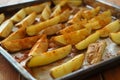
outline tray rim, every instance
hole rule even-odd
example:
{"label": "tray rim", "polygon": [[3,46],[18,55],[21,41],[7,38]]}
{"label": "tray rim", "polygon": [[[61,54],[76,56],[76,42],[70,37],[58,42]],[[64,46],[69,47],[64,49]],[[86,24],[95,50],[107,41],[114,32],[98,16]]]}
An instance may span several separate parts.
{"label": "tray rim", "polygon": [[[104,61],[102,61],[94,65],[92,65],[85,69],[80,69],[64,76],[60,78],[54,79],[57,80],[67,80],[71,78],[75,77],[79,75],[79,77],[81,77],[82,78],[82,75],[90,72],[94,73],[98,72],[94,70],[99,70],[104,69],[105,66],[111,64],[112,63],[116,64],[113,62],[120,62],[119,59],[120,61],[120,55],[117,56]],[[8,60],[8,63],[9,61],[11,65],[17,70],[19,71],[17,72],[21,72],[19,73],[23,75],[21,76],[24,76],[26,79],[31,80],[37,80],[25,69],[11,56],[9,52],[7,52],[0,44],[0,54],[2,54],[2,56]],[[3,6],[1,7],[0,5],[0,9],[3,9],[3,13],[5,9],[9,7],[13,7],[12,8],[17,5],[18,7],[19,5],[19,8],[25,7],[29,6],[34,3],[39,3],[37,2],[41,3],[47,1],[52,1],[50,0],[33,0],[29,2],[22,2],[24,3],[9,5]],[[115,5],[111,3],[107,3],[106,1],[96,0],[97,1],[104,4],[115,8],[120,10],[120,6]],[[22,6],[20,5],[25,5],[26,3],[26,6]],[[22,68],[23,71],[21,71]],[[86,77],[83,77],[83,79],[84,78]],[[15,9],[17,9],[16,7]]]}

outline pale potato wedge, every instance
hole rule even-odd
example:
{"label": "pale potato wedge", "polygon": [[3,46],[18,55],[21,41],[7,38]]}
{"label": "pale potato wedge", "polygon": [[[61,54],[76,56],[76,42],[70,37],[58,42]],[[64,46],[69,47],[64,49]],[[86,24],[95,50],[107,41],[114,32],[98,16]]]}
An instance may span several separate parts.
{"label": "pale potato wedge", "polygon": [[97,31],[100,33],[100,37],[108,37],[110,33],[119,31],[120,29],[120,24],[119,20],[116,20],[112,22],[107,25],[103,28]]}
{"label": "pale potato wedge", "polygon": [[28,14],[29,14],[33,12],[40,13],[42,12],[46,5],[49,5],[50,7],[51,3],[50,2],[47,2],[40,4],[28,7],[24,8],[24,9],[27,15]]}
{"label": "pale potato wedge", "polygon": [[0,25],[0,37],[2,38],[6,38],[12,31],[13,26],[13,22],[9,19],[5,21]]}
{"label": "pale potato wedge", "polygon": [[14,40],[17,39],[21,39],[25,37],[26,36],[26,32],[24,27],[22,27],[16,31],[12,33],[6,38],[2,41],[0,42],[2,43],[8,41]]}
{"label": "pale potato wedge", "polygon": [[63,47],[53,50],[46,52],[40,55],[33,56],[30,60],[29,62],[28,60],[27,66],[30,67],[35,67],[49,64],[56,61],[61,59],[65,57],[71,52],[72,46],[70,45],[66,45],[68,46]]}
{"label": "pale potato wedge", "polygon": [[61,15],[57,16],[48,20],[47,20],[43,22],[38,23],[34,25],[32,25],[26,28],[26,33],[30,36],[36,35],[37,34],[42,30],[48,27],[59,23],[60,21],[60,16]]}
{"label": "pale potato wedge", "polygon": [[74,45],[79,42],[86,38],[87,36],[91,34],[91,29],[89,28],[86,28],[79,30],[68,33],[62,35],[56,36],[53,38],[54,41],[60,44],[67,45],[65,44],[70,44]]}
{"label": "pale potato wedge", "polygon": [[120,32],[116,32],[118,33],[110,33],[109,37],[110,37],[113,42],[119,45],[120,45]]}
{"label": "pale potato wedge", "polygon": [[100,62],[102,60],[102,56],[104,52],[107,45],[105,41],[98,41],[100,42],[93,43],[89,45],[86,53],[86,58],[88,63],[90,64],[94,64]]}
{"label": "pale potato wedge", "polygon": [[24,9],[19,10],[17,13],[15,13],[10,19],[14,22],[18,22],[24,19],[26,16],[27,15]]}
{"label": "pale potato wedge", "polygon": [[2,12],[0,15],[0,24],[5,20],[5,16]]}
{"label": "pale potato wedge", "polygon": [[14,26],[21,27],[25,27],[29,26],[34,23],[35,19],[37,15],[34,11],[33,13],[30,14],[25,18]]}
{"label": "pale potato wedge", "polygon": [[50,73],[53,78],[58,78],[66,75],[67,74],[68,74],[79,69],[80,67],[81,69],[82,63],[83,65],[85,55],[84,54],[80,54],[76,56],[72,59],[60,65],[55,67],[50,70]]}
{"label": "pale potato wedge", "polygon": [[51,13],[51,9],[49,5],[46,5],[46,6],[42,12],[41,15],[42,20],[48,20],[50,17]]}
{"label": "pale potato wedge", "polygon": [[26,49],[30,49],[36,42],[40,37],[40,35],[36,35],[38,36],[28,37],[21,39],[17,39],[9,41],[6,41],[2,43],[1,44],[4,48],[10,52],[15,52]]}
{"label": "pale potato wedge", "polygon": [[32,48],[29,53],[29,56],[33,55],[31,56],[33,56],[44,53],[45,52],[48,50],[48,40],[46,35],[42,35],[41,37],[35,44]]}
{"label": "pale potato wedge", "polygon": [[48,35],[53,35],[60,31],[64,26],[63,24],[58,24],[54,25],[45,29],[44,29],[42,33]]}
{"label": "pale potato wedge", "polygon": [[93,10],[87,10],[83,11],[82,16],[84,18],[89,20],[90,19],[96,16],[100,11],[100,7],[96,7],[96,8],[91,9]]}
{"label": "pale potato wedge", "polygon": [[74,46],[79,50],[82,50],[87,48],[89,44],[96,42],[99,38],[100,37],[100,33],[98,32],[96,32],[92,34],[82,41],[81,41]]}
{"label": "pale potato wedge", "polygon": [[56,5],[54,10],[51,15],[51,17],[54,17],[58,15],[62,12],[61,7],[60,5]]}

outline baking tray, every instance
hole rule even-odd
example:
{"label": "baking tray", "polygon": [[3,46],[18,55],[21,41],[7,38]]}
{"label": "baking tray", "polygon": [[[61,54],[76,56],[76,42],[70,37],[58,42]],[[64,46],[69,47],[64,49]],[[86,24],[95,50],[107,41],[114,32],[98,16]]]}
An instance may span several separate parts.
{"label": "baking tray", "polygon": [[[73,72],[60,78],[56,79],[57,80],[74,80],[72,79],[76,80],[78,79],[80,80],[84,79],[89,76],[95,73],[99,72],[104,69],[110,67],[110,65],[112,66],[117,64],[120,63],[120,55],[118,55],[114,54],[116,55],[112,56],[109,58],[96,64],[92,65],[90,65],[90,66],[86,68],[86,67],[83,68]],[[103,11],[106,10],[110,9],[112,12],[113,16],[117,18],[118,19],[120,19],[120,6],[117,6],[111,3],[107,3],[106,1],[96,0],[83,0],[83,4],[88,6],[89,7],[93,7],[100,6]],[[26,79],[31,80],[36,80],[31,74],[16,61],[5,49],[0,46],[0,54],[1,54],[16,68]],[[12,5],[1,6],[0,8],[0,12],[5,12],[5,13],[10,11],[14,11],[24,7],[39,3],[41,3],[47,1],[51,1],[49,0],[32,0],[29,2],[25,2]],[[111,43],[110,46],[115,46],[117,49],[118,51],[120,47],[111,42],[111,41],[108,37],[106,40]],[[111,50],[115,49],[113,47],[109,48],[111,47],[108,47],[109,51],[111,48]]]}

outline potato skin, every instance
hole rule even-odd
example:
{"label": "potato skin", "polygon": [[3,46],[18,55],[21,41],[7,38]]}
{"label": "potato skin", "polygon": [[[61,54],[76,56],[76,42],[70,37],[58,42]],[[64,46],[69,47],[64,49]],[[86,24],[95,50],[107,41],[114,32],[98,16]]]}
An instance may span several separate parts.
{"label": "potato skin", "polygon": [[84,59],[84,54],[80,54],[76,56],[72,59],[60,65],[55,67],[50,70],[52,72],[50,73],[53,78],[58,78],[70,73],[78,69],[82,66]]}

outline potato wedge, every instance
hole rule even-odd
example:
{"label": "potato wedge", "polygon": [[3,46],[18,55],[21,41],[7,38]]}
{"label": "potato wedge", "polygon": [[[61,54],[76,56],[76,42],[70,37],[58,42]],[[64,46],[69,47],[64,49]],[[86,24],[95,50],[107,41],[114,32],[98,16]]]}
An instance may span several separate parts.
{"label": "potato wedge", "polygon": [[5,20],[5,16],[2,12],[0,15],[0,24]]}
{"label": "potato wedge", "polygon": [[40,4],[28,7],[24,8],[24,9],[27,15],[28,14],[29,14],[33,12],[40,13],[42,12],[46,5],[49,5],[50,7],[51,3],[50,2],[47,2]]}
{"label": "potato wedge", "polygon": [[59,23],[60,21],[60,16],[56,16],[56,17],[50,19],[43,22],[37,23],[39,24],[32,25],[26,28],[26,31],[29,36],[32,36],[37,34],[42,30],[48,27]]}
{"label": "potato wedge", "polygon": [[30,14],[20,22],[15,25],[15,26],[20,27],[25,27],[29,26],[34,23],[35,19],[37,15],[34,11],[33,13]]}
{"label": "potato wedge", "polygon": [[42,12],[41,15],[42,20],[48,20],[50,17],[51,13],[51,9],[49,5],[46,5],[46,6]]}
{"label": "potato wedge", "polygon": [[57,34],[55,33],[59,32],[59,30],[60,30],[65,26],[62,24],[58,24],[54,25],[43,30],[43,34],[50,35]]}
{"label": "potato wedge", "polygon": [[56,5],[64,6],[69,0],[53,0],[53,3]]}
{"label": "potato wedge", "polygon": [[56,5],[54,10],[51,15],[51,17],[54,17],[58,15],[62,12],[61,7],[60,5]]}
{"label": "potato wedge", "polygon": [[55,67],[50,70],[52,72],[50,73],[53,78],[58,78],[66,75],[67,74],[68,74],[74,71],[79,69],[82,65],[84,60],[84,56],[86,56],[84,54],[80,54],[76,56],[72,59],[60,65]]}
{"label": "potato wedge", "polygon": [[10,18],[13,22],[18,22],[24,19],[26,16],[27,15],[24,9],[22,9],[20,10]]}
{"label": "potato wedge", "polygon": [[68,46],[63,47],[53,50],[46,52],[40,55],[33,56],[27,64],[28,67],[33,67],[40,66],[44,65],[49,64],[56,61],[61,59],[65,57],[71,52],[72,46],[70,45],[66,45]]}
{"label": "potato wedge", "polygon": [[67,3],[72,6],[80,6],[82,2],[82,0],[68,0],[68,2]]}
{"label": "potato wedge", "polygon": [[6,38],[0,43],[2,43],[8,41],[9,41],[17,39],[21,39],[25,37],[26,36],[26,32],[24,27],[22,27],[16,31],[12,33]]}
{"label": "potato wedge", "polygon": [[91,10],[87,10],[83,11],[82,16],[84,18],[89,20],[90,19],[96,16],[100,11],[100,7],[97,7]]}
{"label": "potato wedge", "polygon": [[2,38],[6,38],[12,31],[13,26],[13,22],[12,21],[8,19],[9,20],[4,21],[0,26],[0,37]]}
{"label": "potato wedge", "polygon": [[32,56],[30,55],[34,56],[39,54],[43,54],[42,53],[47,51],[48,49],[48,40],[46,36],[47,35],[42,35],[41,37],[35,44],[32,48],[29,53],[29,56]]}
{"label": "potato wedge", "polygon": [[86,53],[86,58],[88,63],[90,64],[94,64],[100,62],[102,58],[102,56],[104,52],[107,45],[105,41],[101,41],[94,43],[90,44]]}
{"label": "potato wedge", "polygon": [[38,36],[28,37],[21,39],[17,39],[9,41],[7,41],[0,44],[4,47],[4,48],[10,52],[15,52],[26,49],[30,49],[36,42],[40,37],[40,35],[36,35]]}
{"label": "potato wedge", "polygon": [[86,38],[87,36],[91,34],[91,29],[89,28],[86,28],[79,30],[68,33],[62,35],[56,36],[53,38],[54,41],[60,44],[67,45],[65,44],[70,44],[74,45],[79,42]]}
{"label": "potato wedge", "polygon": [[120,45],[120,32],[116,32],[118,33],[110,33],[110,35],[109,36],[112,41],[117,44]]}
{"label": "potato wedge", "polygon": [[97,31],[100,33],[100,37],[108,37],[110,33],[119,31],[120,29],[120,24],[119,20],[116,20],[107,25],[103,28]]}
{"label": "potato wedge", "polygon": [[96,32],[92,34],[82,41],[81,41],[74,46],[79,50],[82,50],[87,48],[89,44],[96,42],[99,38],[100,37],[100,33],[98,32]]}

